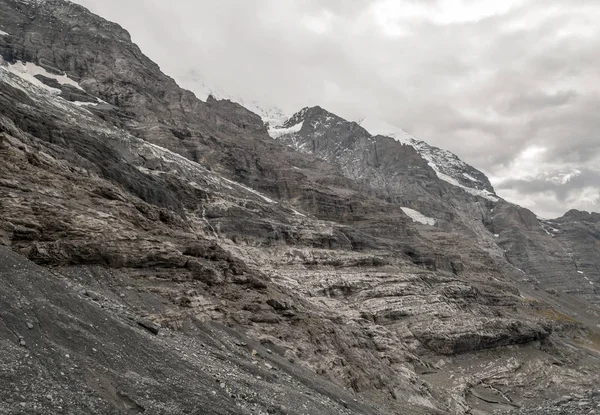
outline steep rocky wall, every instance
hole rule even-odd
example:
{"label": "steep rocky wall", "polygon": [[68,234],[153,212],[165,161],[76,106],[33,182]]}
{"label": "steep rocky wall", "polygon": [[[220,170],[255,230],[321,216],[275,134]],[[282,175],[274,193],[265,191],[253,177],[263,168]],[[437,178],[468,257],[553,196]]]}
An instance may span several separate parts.
{"label": "steep rocky wall", "polygon": [[[268,137],[258,117],[235,103],[210,99],[205,103],[175,85],[133,45],[125,31],[68,2],[53,0],[35,3],[9,0],[0,3],[0,23],[11,35],[0,37],[0,50],[4,59],[0,76],[0,244],[58,272],[83,295],[110,314],[110,321],[142,321],[148,331],[165,331],[175,339],[168,347],[190,342],[183,352],[169,354],[174,366],[204,364],[187,359],[208,336],[196,323],[218,321],[250,336],[232,344],[230,332],[220,332],[214,341],[227,343],[221,370],[233,367],[246,388],[257,375],[269,381],[288,377],[268,367],[255,375],[253,365],[274,365],[318,394],[303,401],[285,385],[278,389],[295,408],[272,408],[269,400],[254,398],[258,407],[287,414],[299,407],[318,414],[328,404],[338,413],[377,413],[372,408],[355,403],[371,401],[385,413],[466,413],[471,409],[470,391],[481,382],[503,388],[513,405],[533,399],[527,387],[544,397],[562,392],[563,386],[544,387],[543,383],[557,378],[574,391],[595,381],[598,371],[590,371],[574,382],[570,374],[589,363],[579,349],[566,346],[561,336],[580,332],[577,321],[553,312],[550,305],[521,294],[513,284],[516,271],[504,258],[501,234],[498,243],[490,228],[527,230],[526,241],[537,237],[536,221],[525,213],[513,215],[511,206],[470,195],[441,182],[416,151],[381,136],[372,144],[359,126],[330,134],[328,142],[314,142],[333,154],[344,153],[335,137],[357,153],[376,146],[357,166],[387,183],[364,195],[366,183],[350,176],[346,164],[337,165],[318,154],[301,154]],[[115,403],[131,410],[153,406],[161,397],[141,399],[156,375],[127,344],[130,371],[144,377],[138,390],[121,390],[124,378],[109,379],[109,396],[90,386],[95,404],[81,403],[104,413]],[[43,285],[29,292],[20,285],[30,278],[42,283],[52,275],[9,253],[25,274],[21,283],[3,273],[0,283],[29,301],[41,301]],[[46,70],[44,77],[24,78],[10,65],[23,58]],[[111,344],[144,342],[136,333],[120,328],[106,333]],[[435,227],[415,222],[399,208],[406,204],[438,219]],[[207,393],[206,377],[189,375],[187,368],[176,377],[178,384],[200,384]],[[91,99],[82,103],[69,94],[61,70]],[[65,307],[75,319],[87,320],[90,312],[76,294],[75,310]],[[520,354],[516,365],[493,360],[508,347]],[[247,399],[215,383],[246,410]],[[51,341],[60,342],[71,335],[65,324]],[[460,356],[482,360],[482,370],[476,370]],[[33,350],[42,370],[55,367]],[[4,348],[12,353],[19,348],[16,334]],[[67,388],[83,379],[79,374],[63,381]],[[18,323],[3,315],[1,324],[13,328]],[[193,393],[187,386],[178,391],[177,397]],[[6,297],[5,302],[13,309],[16,297]],[[339,386],[321,386],[323,377]],[[212,399],[196,401],[220,408]],[[497,205],[504,221],[495,223]],[[100,361],[99,370],[116,367]],[[221,412],[235,412],[227,403]],[[540,372],[535,385],[528,379]],[[15,377],[26,383],[23,371]],[[543,234],[537,248],[545,248]]]}

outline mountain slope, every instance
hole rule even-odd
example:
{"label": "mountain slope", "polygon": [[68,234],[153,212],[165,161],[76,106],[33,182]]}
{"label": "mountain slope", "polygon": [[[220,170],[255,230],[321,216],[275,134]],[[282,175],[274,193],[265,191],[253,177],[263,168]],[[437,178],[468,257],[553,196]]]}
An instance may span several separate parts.
{"label": "mountain slope", "polygon": [[255,100],[242,99],[242,97],[229,94],[222,88],[217,87],[213,84],[204,79],[204,77],[195,70],[189,70],[175,76],[178,85],[193,92],[201,101],[207,101],[209,96],[219,100],[228,100],[239,104],[250,111],[260,116],[264,123],[270,125],[279,125],[286,121],[287,117],[284,112],[279,108],[261,103]]}
{"label": "mountain slope", "polygon": [[578,282],[563,291],[575,292],[586,297],[591,301],[597,303],[600,295],[600,250],[600,214],[571,210],[562,217],[552,220],[541,221],[544,228],[563,248],[572,261],[577,273],[573,279]]}
{"label": "mountain slope", "polygon": [[[377,410],[356,402],[349,394],[280,358],[271,355],[263,346],[224,326],[189,320],[186,329],[188,335],[162,331],[155,335],[142,326],[150,324],[131,309],[125,297],[109,298],[88,290],[64,277],[48,271],[0,246],[0,279],[3,288],[0,293],[2,342],[0,408],[3,413],[61,413],[65,411],[95,413],[206,413],[206,407],[213,414],[249,414],[261,411],[272,413],[338,413],[378,414]],[[270,393],[256,393],[262,388],[268,388]],[[259,351],[251,355],[252,347]]]}
{"label": "mountain slope", "polygon": [[378,120],[367,118],[361,121],[360,125],[367,130],[373,135],[381,135],[393,138],[401,143],[413,146],[434,170],[439,178],[449,183],[462,188],[468,192],[475,195],[481,196],[495,202],[499,200],[488,178],[480,171],[465,163],[454,154],[448,151],[431,146],[423,141],[417,140],[403,130]]}
{"label": "mountain slope", "polygon": [[[187,396],[200,413],[276,412],[283,413],[452,413],[505,410],[587,390],[598,381],[599,362],[593,345],[582,338],[585,309],[579,322],[553,308],[560,302],[570,305],[570,296],[516,289],[523,274],[507,261],[502,247],[512,242],[490,232],[493,226],[509,231],[491,214],[514,208],[510,204],[474,195],[443,180],[417,150],[386,137],[376,136],[317,107],[302,113],[302,128],[291,120],[279,142],[270,137],[261,118],[235,102],[207,98],[206,103],[180,88],[132,44],[126,31],[66,1],[30,2],[7,0],[0,3],[0,27],[10,35],[0,36],[0,159],[0,244],[50,270],[52,274],[3,248],[7,265],[21,269],[18,280],[4,268],[0,280],[4,301],[11,313],[0,315],[0,326],[22,335],[27,346],[36,341],[19,332],[28,318],[18,310],[18,304],[43,302],[45,286],[58,293],[48,298],[57,314],[70,314],[47,327],[53,334],[47,342],[63,345],[27,349],[40,371],[53,370],[59,355],[69,354],[112,376],[99,387],[89,387],[90,402],[82,402],[81,410],[161,412],[162,392],[178,412],[188,412]],[[69,339],[87,337],[87,323],[96,325],[92,310],[116,329],[101,326],[96,340],[120,351],[121,361],[105,361]],[[47,400],[54,411],[86,377],[76,369]],[[7,357],[21,350],[19,335],[8,336],[0,346]],[[199,366],[217,370],[213,395],[206,373],[196,373]],[[163,353],[174,369],[155,370],[156,360]],[[552,238],[533,222],[529,238]],[[11,380],[28,385],[26,372],[18,372]],[[147,360],[132,346],[154,349]],[[518,234],[527,215],[510,224]],[[127,366],[130,378],[112,373]],[[176,392],[162,377],[175,378]],[[0,386],[3,396],[13,396],[13,391]],[[8,404],[6,410],[17,414],[21,409]],[[198,353],[204,342],[209,358]],[[295,140],[300,152],[285,146]],[[141,377],[140,382],[126,388],[127,382]],[[220,404],[210,395],[231,400]],[[64,296],[72,306],[55,299]]]}
{"label": "mountain slope", "polygon": [[[411,137],[403,131],[379,122],[364,120],[360,125],[345,120],[319,107],[302,109],[278,128],[271,128],[273,136],[300,152],[310,154],[339,166],[347,177],[360,184],[361,189],[378,197],[416,211],[423,217],[429,218],[430,225],[434,223],[436,229],[426,228],[433,240],[448,243],[458,231],[461,248],[468,247],[470,241],[464,241],[464,234],[471,235],[476,246],[469,254],[471,258],[482,255],[481,248],[496,261],[494,267],[500,267],[508,273],[515,271],[529,275],[534,286],[541,284],[547,289],[580,295],[590,301],[599,302],[592,283],[599,273],[595,268],[588,269],[593,280],[574,282],[570,276],[577,274],[578,269],[571,258],[573,242],[568,246],[553,239],[556,235],[546,230],[547,224],[537,219],[533,213],[504,201],[495,196],[487,178],[480,172],[464,163],[454,154],[428,145]],[[581,236],[577,250],[585,257],[595,257],[597,239],[592,232],[588,237]],[[367,126],[373,131],[392,131],[387,136],[370,134],[363,126]],[[484,256],[481,263],[488,263]]]}

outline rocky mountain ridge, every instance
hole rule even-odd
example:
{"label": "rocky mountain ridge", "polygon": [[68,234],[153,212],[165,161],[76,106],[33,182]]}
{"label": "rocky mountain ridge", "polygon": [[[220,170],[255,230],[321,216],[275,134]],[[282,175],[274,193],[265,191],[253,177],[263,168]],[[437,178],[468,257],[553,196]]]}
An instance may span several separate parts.
{"label": "rocky mountain ridge", "polygon": [[[204,102],[180,88],[132,44],[126,31],[71,3],[59,0],[31,3],[3,0],[0,5],[0,54],[4,60],[0,68],[0,242],[2,249],[0,327],[3,334],[2,386],[0,390],[2,412],[78,410],[105,413],[379,413],[487,413],[556,400],[566,393],[582,393],[598,383],[598,354],[591,331],[595,309],[582,297],[539,290],[513,263],[529,261],[531,269],[548,261],[547,238],[567,250],[527,213],[501,200],[495,202],[445,182],[415,148],[370,133],[319,108],[306,112],[303,126],[331,116],[336,125],[287,132],[275,141],[259,116],[233,102],[209,98]],[[38,386],[27,381],[31,370],[46,374]],[[294,139],[307,143],[307,152],[288,148]],[[416,221],[413,211],[436,220],[433,225]],[[75,402],[75,389],[87,398]],[[525,245],[527,257],[517,257]]]}
{"label": "rocky mountain ridge", "polygon": [[[300,152],[313,155],[339,166],[347,177],[361,185],[361,189],[376,196],[407,207],[446,231],[472,232],[477,238],[477,245],[512,265],[519,271],[535,276],[544,275],[544,280],[532,280],[537,284],[543,284],[547,289],[580,294],[593,303],[599,301],[596,287],[599,269],[593,259],[588,260],[587,272],[595,276],[573,284],[572,276],[583,272],[572,259],[574,250],[581,250],[581,257],[598,258],[596,224],[597,214],[579,214],[575,211],[564,215],[577,221],[582,231],[577,236],[571,232],[572,240],[567,242],[567,233],[562,233],[558,240],[554,240],[559,232],[550,224],[565,222],[561,217],[554,222],[539,220],[532,212],[506,202],[497,197],[485,175],[461,161],[453,154],[427,145],[398,130],[388,135],[373,135],[361,126],[371,126],[373,131],[387,131],[392,127],[378,125],[367,120],[359,125],[345,120],[316,106],[301,110],[278,128],[272,129],[275,137]],[[465,186],[466,181],[470,182],[470,187]],[[575,242],[584,240],[583,245]]]}
{"label": "rocky mountain ridge", "polygon": [[423,141],[417,139],[403,130],[378,120],[368,118],[361,120],[360,125],[367,130],[373,135],[381,135],[391,137],[398,141],[413,146],[434,170],[439,178],[464,189],[468,192],[495,201],[498,199],[492,186],[485,174],[462,161],[458,156],[448,151],[430,145]]}

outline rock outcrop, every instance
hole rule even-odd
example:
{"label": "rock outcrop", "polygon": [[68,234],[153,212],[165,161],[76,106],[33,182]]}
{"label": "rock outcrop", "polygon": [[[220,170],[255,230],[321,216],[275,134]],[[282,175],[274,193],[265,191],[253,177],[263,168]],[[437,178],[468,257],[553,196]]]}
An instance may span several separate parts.
{"label": "rock outcrop", "polygon": [[[169,331],[150,334],[138,325],[140,317],[123,299],[90,297],[77,282],[38,266],[0,246],[0,290],[2,350],[0,361],[0,412],[5,413],[182,413],[238,414],[268,413],[379,414],[377,409],[356,401],[349,393],[269,351],[266,347],[225,326],[191,319],[186,320],[184,332]],[[147,293],[143,301],[152,302],[153,294]]]}
{"label": "rock outcrop", "polygon": [[[458,236],[456,257],[468,257],[471,268],[477,259],[487,266],[492,262],[495,269],[502,268],[507,272],[525,273],[534,290],[541,286],[549,290],[577,295],[595,304],[599,301],[595,286],[599,272],[594,260],[598,257],[597,214],[570,212],[562,218],[552,221],[544,221],[528,210],[504,201],[497,196],[484,174],[467,166],[453,154],[430,146],[413,138],[401,131],[383,135],[372,135],[359,124],[347,121],[319,107],[302,109],[272,132],[280,141],[302,153],[309,154],[338,166],[346,177],[359,184],[361,190],[379,199],[414,210],[432,221],[419,231],[438,243],[446,245],[444,251],[449,253],[448,242]],[[569,231],[562,232],[557,228],[568,223]],[[591,274],[574,280],[573,276]],[[580,269],[577,258],[583,261]],[[372,123],[364,122],[368,128]],[[376,132],[382,128],[373,127]]]}

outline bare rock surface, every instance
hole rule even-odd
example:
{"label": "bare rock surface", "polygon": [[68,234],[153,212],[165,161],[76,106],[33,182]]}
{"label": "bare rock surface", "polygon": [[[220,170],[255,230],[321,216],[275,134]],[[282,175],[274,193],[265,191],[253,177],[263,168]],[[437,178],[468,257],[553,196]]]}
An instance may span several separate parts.
{"label": "bare rock surface", "polygon": [[0,280],[2,284],[0,295],[0,332],[2,336],[0,364],[0,412],[5,413],[102,413],[242,414],[269,413],[377,414],[382,412],[357,401],[351,394],[305,370],[269,353],[265,347],[244,336],[243,332],[220,325],[191,318],[186,320],[185,334],[165,329],[153,335],[137,325],[135,312],[124,304],[85,297],[79,290],[79,286],[60,275],[42,268],[4,248],[0,248]]}
{"label": "bare rock surface", "polygon": [[[274,141],[259,117],[236,103],[209,98],[205,103],[177,86],[131,42],[127,31],[67,1],[0,1],[0,27],[10,35],[0,37],[0,283],[1,383],[2,411],[10,413],[75,411],[98,413],[264,413],[467,414],[532,408],[567,394],[581,394],[600,381],[596,293],[581,275],[596,282],[597,217],[573,212],[553,222],[539,220],[532,213],[496,198],[490,186],[475,194],[441,179],[421,153],[388,137],[377,136],[318,107],[301,112],[287,126],[303,123],[302,129]],[[547,227],[556,226],[565,236],[555,236]],[[38,75],[29,78],[23,68]],[[583,280],[571,283],[571,274]],[[83,387],[84,399],[75,398]]]}

